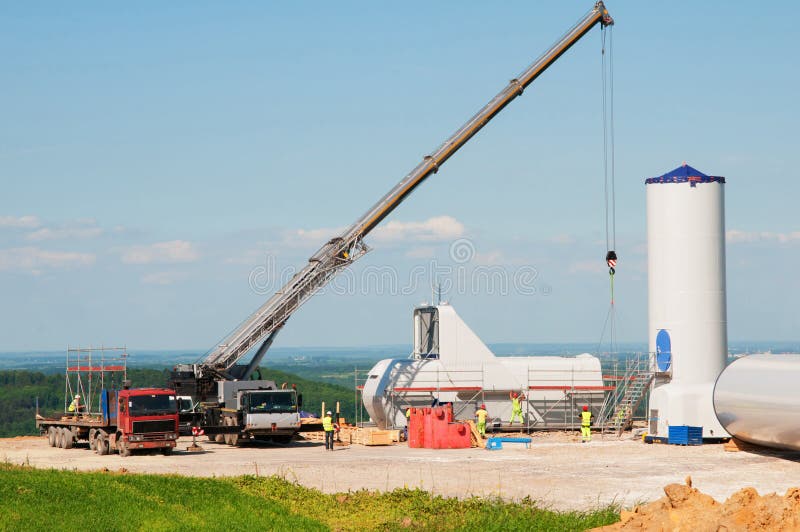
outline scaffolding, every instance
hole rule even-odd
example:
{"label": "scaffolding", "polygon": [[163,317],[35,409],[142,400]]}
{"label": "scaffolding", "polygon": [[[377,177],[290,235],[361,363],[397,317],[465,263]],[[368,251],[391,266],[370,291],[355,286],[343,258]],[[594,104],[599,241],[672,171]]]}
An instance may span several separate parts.
{"label": "scaffolding", "polygon": [[[407,407],[434,404],[443,392],[455,393],[454,414],[456,418],[471,418],[473,414],[469,409],[480,403],[507,401],[510,409],[509,393],[522,391],[526,397],[522,403],[524,424],[512,427],[529,432],[541,430],[578,430],[580,426],[579,412],[586,404],[594,414],[593,425],[602,433],[613,432],[618,435],[631,428],[634,422],[647,419],[648,393],[655,377],[662,375],[653,372],[654,353],[634,352],[612,363],[603,363],[602,385],[597,385],[597,371],[569,370],[569,376],[565,378],[566,370],[547,370],[528,368],[527,382],[519,389],[502,389],[486,387],[485,368],[453,370],[438,368],[434,370],[417,370],[413,376],[413,386],[391,386],[386,389],[389,405],[388,420],[394,430],[398,412],[404,412]],[[354,374],[356,409],[356,423],[360,425],[369,424],[361,395],[369,370],[356,370]],[[399,372],[408,368],[394,368],[389,378],[389,382],[398,382]],[[499,419],[496,415],[493,420],[496,426]],[[499,426],[500,431],[508,426]]]}
{"label": "scaffolding", "polygon": [[64,398],[64,414],[71,413],[67,410],[75,395],[80,395],[81,403],[83,410],[80,414],[91,415],[100,415],[101,402],[100,398],[101,390],[114,387],[120,387],[127,378],[127,361],[128,355],[126,347],[102,347],[72,348],[68,347],[66,355],[65,387]]}

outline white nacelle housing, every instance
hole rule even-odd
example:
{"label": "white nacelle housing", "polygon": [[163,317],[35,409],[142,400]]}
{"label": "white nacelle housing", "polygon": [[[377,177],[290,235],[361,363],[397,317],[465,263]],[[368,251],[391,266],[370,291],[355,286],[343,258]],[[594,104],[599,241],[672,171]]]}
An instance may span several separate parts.
{"label": "white nacelle housing", "polygon": [[414,350],[410,359],[383,359],[370,370],[363,389],[363,401],[368,414],[378,426],[384,428],[406,426],[405,410],[409,407],[429,407],[434,400],[453,403],[456,418],[471,419],[478,406],[485,403],[491,421],[505,424],[510,420],[512,407],[509,395],[511,391],[524,393],[527,399],[523,403],[523,423],[530,428],[547,428],[572,426],[578,422],[578,413],[585,404],[598,414],[604,398],[600,359],[588,354],[571,357],[537,356],[525,357],[497,357],[464,322],[451,305],[422,306],[414,310]]}

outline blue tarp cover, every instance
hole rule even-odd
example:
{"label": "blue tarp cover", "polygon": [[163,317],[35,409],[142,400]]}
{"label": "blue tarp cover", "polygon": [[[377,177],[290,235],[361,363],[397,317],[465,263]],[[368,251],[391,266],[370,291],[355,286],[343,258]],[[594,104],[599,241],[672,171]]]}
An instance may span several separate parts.
{"label": "blue tarp cover", "polygon": [[720,176],[710,176],[705,174],[685,163],[684,164],[660,176],[646,179],[646,184],[665,183],[683,183],[690,182],[692,187],[697,183],[705,183],[716,182],[725,183],[725,178]]}

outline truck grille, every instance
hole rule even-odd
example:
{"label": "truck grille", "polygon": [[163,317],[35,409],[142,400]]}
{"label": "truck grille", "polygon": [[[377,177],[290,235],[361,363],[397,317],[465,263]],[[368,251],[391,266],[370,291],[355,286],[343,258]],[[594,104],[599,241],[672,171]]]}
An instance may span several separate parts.
{"label": "truck grille", "polygon": [[133,433],[140,434],[158,432],[176,432],[174,420],[153,420],[151,421],[133,421]]}

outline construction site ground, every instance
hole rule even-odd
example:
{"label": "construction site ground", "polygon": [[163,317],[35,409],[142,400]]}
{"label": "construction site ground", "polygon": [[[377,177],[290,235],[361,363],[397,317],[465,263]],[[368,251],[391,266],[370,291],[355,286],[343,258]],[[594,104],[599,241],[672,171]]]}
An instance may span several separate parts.
{"label": "construction site ground", "polygon": [[325,451],[321,442],[300,440],[286,446],[262,444],[235,448],[202,440],[203,453],[186,452],[192,438],[182,438],[173,456],[141,454],[123,458],[117,455],[99,456],[82,444],[70,450],[49,447],[45,438],[27,437],[0,439],[0,460],[15,464],[28,464],[35,467],[76,470],[103,470],[198,476],[277,475],[326,492],[343,492],[363,489],[385,491],[397,488],[420,488],[438,495],[454,497],[484,496],[511,499],[529,497],[545,507],[558,510],[585,510],[615,502],[625,507],[662,498],[664,486],[691,477],[696,488],[720,501],[744,487],[753,487],[761,494],[776,492],[783,495],[789,487],[797,486],[800,475],[800,453],[770,452],[725,452],[723,445],[683,446],[643,443],[628,436],[618,440],[615,436],[595,437],[591,443],[581,445],[578,433],[535,433],[529,449],[519,444],[507,444],[503,450],[467,449],[451,450],[411,449],[404,443],[387,446],[338,445],[333,452]]}

